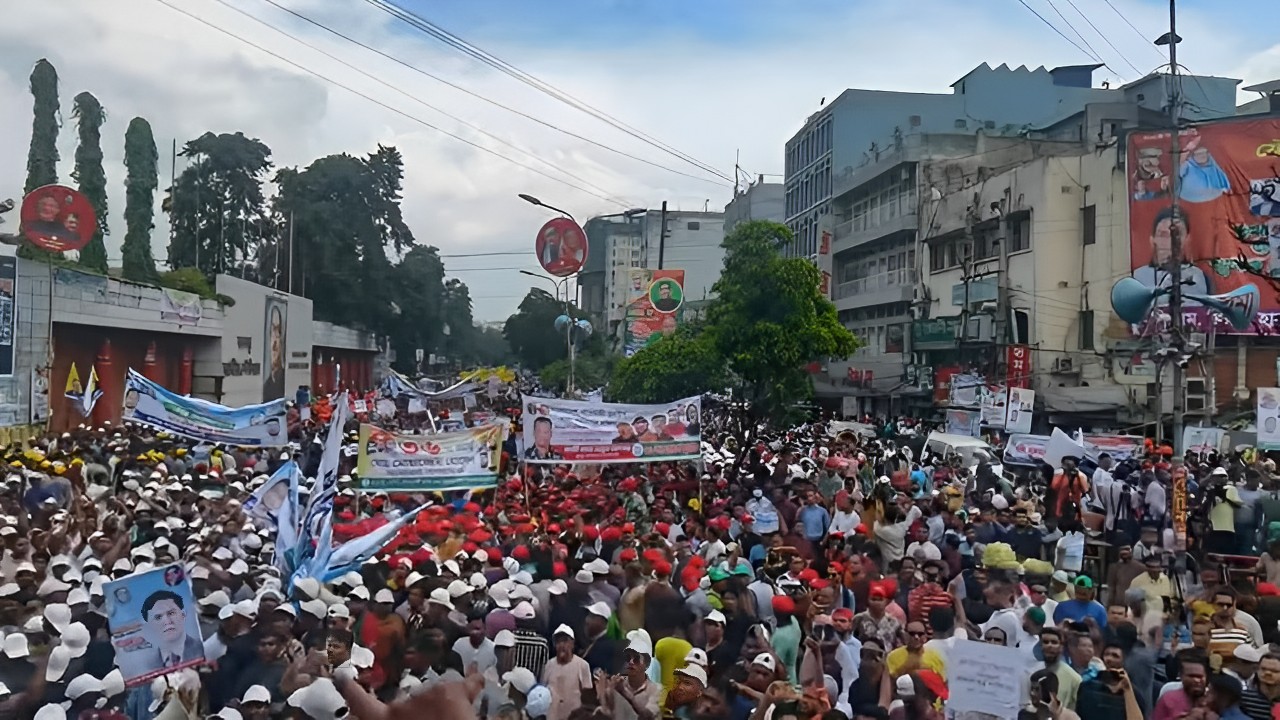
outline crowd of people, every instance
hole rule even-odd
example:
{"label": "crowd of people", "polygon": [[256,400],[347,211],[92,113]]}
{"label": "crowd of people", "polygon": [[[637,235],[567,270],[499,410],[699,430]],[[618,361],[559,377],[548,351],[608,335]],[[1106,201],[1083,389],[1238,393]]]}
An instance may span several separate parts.
{"label": "crowd of people", "polygon": [[[340,540],[431,501],[396,542],[356,569],[328,579],[284,576],[275,557],[276,518],[245,511],[272,472],[292,458],[304,469],[303,500],[316,472],[320,445],[307,429],[285,451],[203,446],[140,426],[88,427],[4,451],[8,470],[0,491],[0,718],[166,720],[202,716],[231,720],[441,717],[523,719],[864,720],[942,718],[968,642],[996,645],[1024,660],[1011,683],[1018,697],[998,698],[1020,716],[1069,720],[1272,720],[1280,699],[1280,496],[1274,462],[1260,458],[1193,456],[1186,463],[1193,516],[1186,539],[1173,531],[1171,458],[1159,448],[1134,458],[1071,458],[1014,476],[993,457],[938,456],[884,439],[833,432],[825,421],[745,439],[721,431],[719,418],[703,417],[703,458],[689,462],[528,469],[512,460],[493,489],[456,498],[358,492],[354,452],[344,453],[333,535]],[[156,604],[178,623],[197,617],[200,647],[156,647],[157,660],[185,667],[127,687],[118,659],[106,583],[172,566],[174,582],[190,582],[194,606],[173,593]],[[1235,555],[1257,555],[1240,573],[1229,572]]]}

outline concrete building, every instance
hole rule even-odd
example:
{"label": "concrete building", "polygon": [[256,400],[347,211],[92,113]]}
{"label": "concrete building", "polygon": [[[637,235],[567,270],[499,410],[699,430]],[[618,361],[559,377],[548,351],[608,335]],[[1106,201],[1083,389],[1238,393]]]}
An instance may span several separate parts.
{"label": "concrete building", "polygon": [[785,208],[785,189],[783,183],[766,183],[761,175],[756,182],[737,192],[734,198],[724,208],[724,234],[729,234],[738,223],[754,220],[768,220],[781,223],[786,221]]}
{"label": "concrete building", "polygon": [[627,283],[630,269],[683,269],[686,273],[684,290],[687,301],[700,301],[710,296],[712,287],[719,277],[723,262],[724,213],[674,210],[669,208],[665,214],[666,231],[663,239],[662,227],[663,211],[651,209],[627,216],[617,215],[592,218],[585,225],[590,250],[578,282],[581,306],[585,312],[606,323],[611,333],[624,316],[627,296]]}
{"label": "concrete building", "polygon": [[[786,216],[797,238],[788,255],[815,258],[830,275],[830,292],[843,323],[863,339],[864,345],[853,358],[832,358],[814,378],[819,397],[855,396],[855,411],[882,414],[933,405],[929,389],[907,381],[913,304],[920,300],[922,241],[937,232],[926,207],[942,193],[963,194],[965,182],[980,184],[996,170],[1030,161],[1035,156],[1077,151],[1111,139],[1123,128],[1134,126],[1148,113],[1162,113],[1167,96],[1162,77],[1153,75],[1119,88],[1092,88],[1093,65],[1031,70],[981,65],[954,83],[950,94],[848,90],[808,119],[803,127],[786,145]],[[1214,116],[1212,108],[1233,108],[1236,79],[1201,77],[1182,85],[1192,118]],[[982,170],[970,179],[945,176],[946,160],[968,160]]]}

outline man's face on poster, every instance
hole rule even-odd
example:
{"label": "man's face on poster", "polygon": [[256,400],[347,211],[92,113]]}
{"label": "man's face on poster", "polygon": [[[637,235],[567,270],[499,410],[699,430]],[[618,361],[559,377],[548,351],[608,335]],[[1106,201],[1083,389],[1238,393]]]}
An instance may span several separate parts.
{"label": "man's face on poster", "polygon": [[1151,239],[1153,251],[1153,260],[1157,265],[1169,262],[1172,256],[1172,236],[1175,220],[1180,231],[1184,248],[1191,239],[1186,224],[1185,218],[1163,218],[1155,225]]}
{"label": "man's face on poster", "polygon": [[145,620],[146,636],[155,643],[166,645],[173,645],[181,642],[185,631],[185,612],[177,603],[170,599],[162,599],[154,604],[149,611]]}
{"label": "man's face on poster", "polygon": [[59,204],[57,200],[50,196],[42,197],[38,202],[37,209],[39,220],[46,222],[51,222],[55,221],[59,210]]}
{"label": "man's face on poster", "polygon": [[550,420],[546,418],[538,418],[534,424],[534,441],[537,448],[546,449],[550,447],[552,435],[552,425]]}
{"label": "man's face on poster", "polygon": [[671,295],[671,288],[669,284],[661,284],[658,289],[659,293],[660,299],[670,299]]}

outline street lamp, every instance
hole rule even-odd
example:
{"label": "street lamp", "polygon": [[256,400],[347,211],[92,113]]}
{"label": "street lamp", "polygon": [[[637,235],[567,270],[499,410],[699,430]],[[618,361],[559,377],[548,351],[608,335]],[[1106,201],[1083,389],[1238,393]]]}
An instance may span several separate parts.
{"label": "street lamp", "polygon": [[561,214],[576,222],[576,220],[571,213],[556,207],[547,204],[534,196],[524,193],[519,193],[518,197],[526,202],[536,206],[543,207]]}
{"label": "street lamp", "polygon": [[558,301],[562,286],[565,298],[565,314],[572,321],[566,325],[566,348],[569,367],[566,390],[566,395],[572,395],[574,380],[576,360],[576,355],[572,341],[572,334],[573,326],[567,285],[570,277],[557,280],[549,276],[527,270],[519,270],[520,274],[548,281],[554,286]]}

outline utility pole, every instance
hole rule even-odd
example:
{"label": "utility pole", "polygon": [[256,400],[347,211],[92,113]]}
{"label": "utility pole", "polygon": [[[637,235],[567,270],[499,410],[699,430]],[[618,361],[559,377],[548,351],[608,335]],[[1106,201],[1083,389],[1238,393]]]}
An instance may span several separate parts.
{"label": "utility pole", "polygon": [[[1171,287],[1169,307],[1171,318],[1171,335],[1181,356],[1183,335],[1182,246],[1182,231],[1185,221],[1181,216],[1179,204],[1181,152],[1179,138],[1180,108],[1181,102],[1179,72],[1176,49],[1179,39],[1176,33],[1176,0],[1169,0],[1169,33],[1162,40],[1167,40],[1170,67],[1168,93],[1169,111],[1171,127],[1171,167],[1170,186],[1172,215],[1170,224],[1171,272]],[[1175,357],[1172,369],[1173,399],[1171,443],[1177,456],[1185,449],[1181,447],[1185,421],[1186,391],[1184,373],[1179,357]]]}
{"label": "utility pole", "polygon": [[667,231],[666,227],[667,209],[668,203],[664,200],[661,207],[660,218],[660,232],[658,252],[658,264],[657,269],[662,270],[664,267],[665,241]]}

